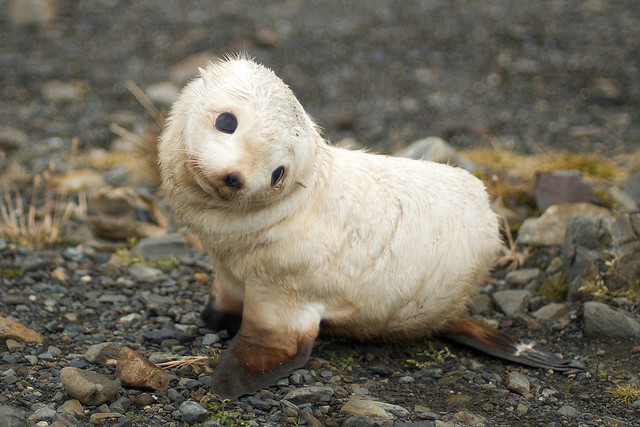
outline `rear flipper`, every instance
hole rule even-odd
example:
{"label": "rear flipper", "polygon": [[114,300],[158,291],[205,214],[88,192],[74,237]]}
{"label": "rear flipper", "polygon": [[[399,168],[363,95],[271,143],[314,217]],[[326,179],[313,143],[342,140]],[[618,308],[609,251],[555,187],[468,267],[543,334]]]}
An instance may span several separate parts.
{"label": "rear flipper", "polygon": [[570,361],[564,360],[552,353],[530,343],[525,343],[512,336],[471,318],[464,316],[451,324],[438,335],[450,340],[476,349],[493,356],[532,367],[551,369],[558,371],[565,371],[570,369]]}

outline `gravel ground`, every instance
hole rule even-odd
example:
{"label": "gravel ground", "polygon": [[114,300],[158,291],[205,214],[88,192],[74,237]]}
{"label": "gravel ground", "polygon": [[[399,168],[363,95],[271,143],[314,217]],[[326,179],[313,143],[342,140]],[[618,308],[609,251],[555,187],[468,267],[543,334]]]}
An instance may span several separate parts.
{"label": "gravel ground", "polygon": [[[284,77],[333,142],[349,136],[379,151],[391,152],[416,139],[436,134],[460,148],[495,144],[525,152],[561,149],[617,154],[637,151],[640,144],[640,3],[632,0],[616,2],[564,0],[513,4],[506,1],[376,1],[332,2],[192,1],[59,1],[57,21],[41,26],[13,26],[5,14],[0,16],[0,126],[25,133],[9,158],[37,169],[67,150],[75,136],[86,148],[108,148],[114,139],[108,124],[144,114],[124,85],[129,79],[144,87],[170,79],[172,67],[190,55],[206,50],[217,55],[244,49]],[[207,392],[211,373],[190,368],[170,369],[171,381],[167,393],[120,388],[121,398],[106,407],[85,405],[73,416],[62,415],[61,405],[70,399],[60,381],[60,369],[73,366],[113,375],[115,367],[86,361],[84,355],[91,345],[108,342],[130,347],[157,362],[176,355],[198,355],[226,344],[225,331],[208,331],[197,320],[207,294],[205,278],[213,273],[204,258],[193,251],[180,265],[155,265],[152,273],[108,263],[111,254],[88,246],[27,249],[0,240],[0,316],[10,316],[44,335],[44,343],[0,347],[0,404],[22,412],[33,423],[149,425],[183,425],[186,416],[179,410],[184,401],[209,402],[210,416],[224,426],[242,421],[251,425],[373,425],[373,416],[356,417],[346,408],[356,395],[386,403],[387,425],[572,425],[595,426],[640,425],[640,402],[623,402],[610,393],[618,384],[640,384],[637,342],[584,340],[580,304],[569,305],[565,323],[537,323],[526,314],[506,316],[493,309],[484,316],[502,329],[584,363],[585,369],[562,374],[512,365],[435,339],[435,350],[449,349],[455,356],[424,367],[426,343],[365,345],[336,341],[318,342],[311,363],[278,385],[253,397],[221,405]],[[558,254],[557,247],[538,252],[527,263],[544,271]],[[52,82],[70,83],[77,91],[69,98],[50,96]],[[496,271],[493,283],[482,288],[489,295],[504,286],[504,272]],[[311,398],[297,395],[302,385],[315,386]],[[621,300],[618,305],[637,315],[638,305]],[[530,312],[547,302],[534,298],[526,311]],[[97,413],[120,413],[99,422]],[[0,0],[0,10],[6,10],[9,0]],[[142,120],[130,120],[127,125],[138,126]],[[11,418],[0,410],[1,422]],[[57,410],[53,416],[43,406]]]}

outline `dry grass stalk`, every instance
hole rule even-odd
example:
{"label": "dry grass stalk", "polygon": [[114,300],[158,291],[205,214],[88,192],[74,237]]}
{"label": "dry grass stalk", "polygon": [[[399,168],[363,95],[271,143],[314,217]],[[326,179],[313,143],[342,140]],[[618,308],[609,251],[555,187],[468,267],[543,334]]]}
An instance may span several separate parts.
{"label": "dry grass stalk", "polygon": [[502,215],[502,225],[507,239],[506,246],[503,250],[504,254],[497,261],[498,265],[502,266],[506,266],[507,270],[509,271],[513,270],[522,265],[529,255],[529,248],[524,248],[522,252],[517,252],[517,240],[514,239],[510,229],[509,223],[506,217]]}
{"label": "dry grass stalk", "polygon": [[175,360],[159,363],[156,365],[164,369],[178,368],[179,370],[192,365],[215,365],[217,362],[217,358],[223,351],[219,349],[210,349],[211,354],[207,355],[193,356],[183,356],[179,357]]}
{"label": "dry grass stalk", "polygon": [[[2,183],[2,196],[0,200],[0,235],[6,240],[16,242],[21,245],[29,247],[37,247],[51,245],[59,241],[63,234],[71,216],[74,212],[81,213],[86,212],[86,200],[81,195],[79,204],[73,203],[61,195],[54,196],[50,175],[46,173],[33,176],[30,200],[27,204],[20,190],[16,185]],[[40,202],[38,196],[44,186],[44,200]]]}

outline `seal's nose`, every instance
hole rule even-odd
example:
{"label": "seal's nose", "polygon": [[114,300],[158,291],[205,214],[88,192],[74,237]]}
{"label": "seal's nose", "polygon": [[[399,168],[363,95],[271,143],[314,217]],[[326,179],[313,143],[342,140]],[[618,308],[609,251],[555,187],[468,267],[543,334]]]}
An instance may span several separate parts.
{"label": "seal's nose", "polygon": [[222,177],[222,181],[226,187],[239,190],[244,187],[244,181],[241,175],[232,172],[228,173]]}

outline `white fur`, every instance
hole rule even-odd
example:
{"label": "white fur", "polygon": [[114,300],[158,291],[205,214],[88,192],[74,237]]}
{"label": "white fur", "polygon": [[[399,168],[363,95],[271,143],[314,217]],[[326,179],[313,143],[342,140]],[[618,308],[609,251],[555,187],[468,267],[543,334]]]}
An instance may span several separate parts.
{"label": "white fur", "polygon": [[[321,315],[330,333],[358,339],[383,338],[407,338],[430,335],[463,312],[478,283],[492,266],[501,245],[496,214],[491,211],[482,182],[461,169],[434,163],[343,150],[327,145],[288,87],[269,70],[246,59],[240,58],[212,64],[203,71],[203,76],[189,84],[173,108],[159,147],[164,193],[178,215],[198,234],[213,259],[219,290],[240,301],[253,300],[246,295],[261,295],[260,302],[273,309],[261,316],[292,316],[301,324]],[[239,192],[231,192],[211,184],[228,171],[240,172],[248,185]],[[238,119],[238,129],[231,135],[218,132],[213,125],[218,113],[232,111]],[[276,189],[270,186],[271,172],[280,165],[286,166],[286,176]],[[244,317],[252,313],[245,303]]]}

